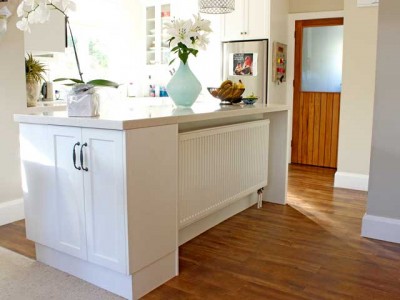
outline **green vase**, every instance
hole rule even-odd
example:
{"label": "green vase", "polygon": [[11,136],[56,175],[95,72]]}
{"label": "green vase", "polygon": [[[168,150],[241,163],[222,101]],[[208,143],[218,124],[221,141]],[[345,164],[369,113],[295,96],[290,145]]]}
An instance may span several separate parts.
{"label": "green vase", "polygon": [[188,63],[185,64],[181,61],[178,69],[170,81],[167,85],[167,90],[168,94],[174,102],[177,107],[191,107],[198,97],[202,89],[202,87],[199,81],[190,69]]}

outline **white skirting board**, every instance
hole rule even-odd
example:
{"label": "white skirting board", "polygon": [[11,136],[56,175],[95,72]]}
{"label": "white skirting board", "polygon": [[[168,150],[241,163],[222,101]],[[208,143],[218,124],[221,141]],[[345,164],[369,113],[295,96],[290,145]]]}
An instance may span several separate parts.
{"label": "white skirting board", "polygon": [[362,230],[361,235],[364,237],[386,241],[396,243],[400,243],[400,220],[398,219],[388,218],[376,216],[365,214],[363,218],[362,225]]}
{"label": "white skirting board", "polygon": [[24,205],[23,200],[22,198],[2,203],[0,203],[0,226],[14,222],[25,218],[24,209]]}
{"label": "white skirting board", "polygon": [[334,187],[339,188],[353,189],[354,190],[368,191],[368,187],[369,177],[368,175],[359,174],[355,173],[340,172],[336,172],[335,177],[334,183]]}
{"label": "white skirting board", "polygon": [[132,275],[126,275],[74,257],[57,251],[42,245],[36,243],[36,256],[38,261],[79,278],[127,299],[132,300],[138,299],[164,283],[178,274],[178,266],[176,265],[178,256],[178,252],[174,251],[150,265],[140,270]]}

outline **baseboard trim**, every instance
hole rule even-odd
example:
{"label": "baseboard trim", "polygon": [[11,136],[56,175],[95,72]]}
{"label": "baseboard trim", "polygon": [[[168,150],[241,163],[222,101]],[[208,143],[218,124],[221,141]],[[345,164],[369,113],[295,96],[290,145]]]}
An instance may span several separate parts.
{"label": "baseboard trim", "polygon": [[8,224],[25,218],[24,209],[24,205],[22,197],[21,199],[11,200],[13,201],[8,201],[4,203],[0,203],[0,226]]}
{"label": "baseboard trim", "polygon": [[400,243],[400,220],[398,219],[388,218],[376,216],[365,214],[363,218],[362,225],[362,230],[361,235],[364,237],[386,241],[396,243]]}
{"label": "baseboard trim", "polygon": [[335,174],[334,187],[339,188],[354,189],[352,190],[368,191],[368,189],[369,175],[366,175],[354,173],[340,172],[336,172]]}

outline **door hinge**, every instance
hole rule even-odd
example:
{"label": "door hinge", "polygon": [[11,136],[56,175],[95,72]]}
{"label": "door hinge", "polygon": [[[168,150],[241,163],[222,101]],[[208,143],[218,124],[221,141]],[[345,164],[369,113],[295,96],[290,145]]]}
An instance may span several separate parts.
{"label": "door hinge", "polygon": [[294,33],[294,37],[296,40],[296,30]]}
{"label": "door hinge", "polygon": [[291,147],[293,147],[293,140],[291,140]]}
{"label": "door hinge", "polygon": [[293,88],[295,85],[295,80],[293,80]]}

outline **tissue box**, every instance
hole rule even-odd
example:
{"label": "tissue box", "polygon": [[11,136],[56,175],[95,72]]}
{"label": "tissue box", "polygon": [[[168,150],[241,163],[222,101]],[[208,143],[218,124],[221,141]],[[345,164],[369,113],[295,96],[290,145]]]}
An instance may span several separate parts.
{"label": "tissue box", "polygon": [[68,116],[74,117],[91,117],[99,115],[99,107],[100,103],[99,98],[99,94],[96,93],[94,88],[90,87],[89,89],[73,89],[67,97],[67,106]]}

